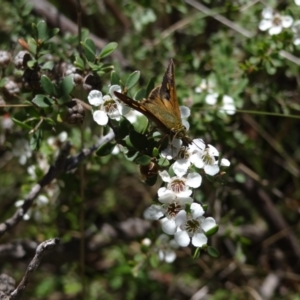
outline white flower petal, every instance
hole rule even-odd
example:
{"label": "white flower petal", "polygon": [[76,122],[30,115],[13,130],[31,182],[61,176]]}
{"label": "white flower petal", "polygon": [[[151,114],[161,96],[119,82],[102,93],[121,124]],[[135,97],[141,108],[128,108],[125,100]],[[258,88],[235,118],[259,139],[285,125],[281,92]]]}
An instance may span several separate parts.
{"label": "white flower petal", "polygon": [[285,28],[289,28],[293,23],[293,18],[290,16],[282,16],[282,26]]}
{"label": "white flower petal", "polygon": [[208,238],[202,233],[196,233],[192,238],[192,244],[196,247],[202,247],[202,246],[207,244]]}
{"label": "white flower petal", "polygon": [[158,220],[164,216],[164,213],[162,211],[162,207],[158,205],[151,205],[150,207],[145,210],[143,215],[146,220]]}
{"label": "white flower petal", "polygon": [[206,165],[204,168],[205,173],[211,176],[213,176],[217,174],[218,172],[219,174],[220,169],[218,165]]}
{"label": "white flower petal", "polygon": [[201,224],[201,228],[206,232],[215,227],[216,227],[216,223],[214,219],[215,218],[209,217],[208,218],[204,218],[206,219],[202,221]]}
{"label": "white flower petal", "polygon": [[299,6],[300,6],[300,0],[295,0],[295,4]]}
{"label": "white flower petal", "polygon": [[159,174],[161,178],[164,182],[170,182],[171,180],[171,178],[168,172],[164,170],[165,171],[159,172]]}
{"label": "white flower petal", "polygon": [[186,106],[180,106],[179,109],[180,107],[181,118],[186,118],[190,116],[190,108],[189,108]]}
{"label": "white flower petal", "polygon": [[208,145],[208,152],[210,156],[215,156],[213,157],[219,156],[219,151],[213,146],[209,144]]}
{"label": "white flower petal", "polygon": [[91,105],[96,106],[98,106],[102,104],[103,102],[102,92],[101,92],[97,90],[93,90],[89,93],[88,97],[88,101]]}
{"label": "white flower petal", "polygon": [[230,166],[230,161],[228,159],[222,158],[221,160],[221,164],[219,165],[227,167]]}
{"label": "white flower petal", "polygon": [[181,231],[177,232],[174,236],[175,240],[179,246],[184,247],[188,246],[190,242],[190,238],[186,231]]}
{"label": "white flower petal", "polygon": [[190,159],[191,159],[191,161],[195,166],[197,168],[203,168],[205,164],[202,158],[202,154],[200,153],[196,153],[192,155]]}
{"label": "white flower petal", "polygon": [[261,20],[258,27],[261,31],[265,31],[272,27],[272,22],[271,20],[267,20],[263,19],[264,20]]}
{"label": "white flower petal", "polygon": [[199,217],[203,216],[204,212],[204,210],[200,204],[196,203],[192,203],[190,207],[191,209],[193,218],[195,219]]}
{"label": "white flower petal", "polygon": [[184,176],[187,172],[190,165],[191,164],[189,160],[188,160],[180,159],[182,160],[177,160],[172,166],[173,169],[175,174],[180,177]]}
{"label": "white flower petal", "polygon": [[273,9],[269,7],[265,7],[262,12],[262,14],[263,18],[268,19],[272,19],[273,17],[273,13],[274,15]]}
{"label": "white flower petal", "polygon": [[169,250],[165,250],[165,256],[164,260],[168,263],[172,263],[176,258],[176,254],[173,250],[167,249]]}
{"label": "white flower petal", "polygon": [[208,94],[205,98],[205,102],[210,105],[215,105],[217,101],[218,95],[218,93],[211,93],[213,94]]}
{"label": "white flower petal", "polygon": [[185,210],[181,210],[176,216],[175,218],[175,222],[177,226],[181,226],[181,225],[186,223],[187,219],[187,214]]}
{"label": "white flower petal", "polygon": [[119,92],[120,94],[121,92],[122,91],[120,86],[118,85],[112,85],[111,87],[110,85],[109,92],[110,96],[111,94],[112,99],[116,100],[117,99],[118,99],[114,94],[115,91]]}
{"label": "white flower petal", "polygon": [[183,207],[187,204],[189,204],[193,203],[193,198],[189,197],[179,197],[178,196],[177,201],[179,204],[180,205]]}
{"label": "white flower petal", "polygon": [[174,220],[173,219],[163,218],[162,220],[161,218],[162,229],[166,234],[170,234],[171,235],[175,234],[177,226],[176,225]]}
{"label": "white flower petal", "polygon": [[169,192],[165,192],[163,195],[159,196],[158,200],[162,203],[165,204],[169,204],[173,202],[176,198],[176,196],[172,191],[168,190],[167,191]]}
{"label": "white flower petal", "polygon": [[269,30],[269,34],[272,35],[276,35],[280,33],[281,33],[282,29],[282,25],[277,25],[279,26],[272,26]]}
{"label": "white flower petal", "polygon": [[201,185],[202,179],[201,175],[195,172],[191,172],[193,173],[189,173],[187,177],[186,184],[191,187],[193,188],[197,188]]}
{"label": "white flower petal", "polygon": [[93,112],[93,118],[96,123],[103,126],[107,124],[108,122],[108,118],[107,114],[103,111],[99,110],[97,110]]}
{"label": "white flower petal", "polygon": [[206,146],[203,140],[201,139],[194,139],[193,142],[192,146],[191,144],[190,147],[191,151],[200,151],[198,150],[202,151],[204,150]]}

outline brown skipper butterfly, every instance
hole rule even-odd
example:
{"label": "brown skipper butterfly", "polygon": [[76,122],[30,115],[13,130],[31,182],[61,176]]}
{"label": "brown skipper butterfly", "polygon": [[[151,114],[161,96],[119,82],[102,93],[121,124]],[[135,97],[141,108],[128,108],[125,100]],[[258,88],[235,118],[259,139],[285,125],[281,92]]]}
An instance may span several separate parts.
{"label": "brown skipper butterfly", "polygon": [[119,99],[127,105],[143,114],[150,120],[156,124],[161,132],[167,134],[172,139],[176,138],[182,140],[183,145],[187,146],[192,143],[192,140],[188,137],[186,128],[182,123],[179,105],[177,98],[174,74],[174,64],[172,59],[171,59],[163,78],[161,85],[154,88],[150,93],[147,99],[140,101],[136,101],[124,94],[118,92],[114,92]]}

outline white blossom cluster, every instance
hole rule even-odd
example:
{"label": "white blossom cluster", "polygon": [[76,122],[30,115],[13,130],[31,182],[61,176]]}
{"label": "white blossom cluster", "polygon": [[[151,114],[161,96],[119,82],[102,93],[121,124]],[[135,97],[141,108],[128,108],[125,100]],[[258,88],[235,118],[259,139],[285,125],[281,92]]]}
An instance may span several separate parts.
{"label": "white blossom cluster", "polygon": [[[294,35],[293,42],[296,46],[300,44],[300,20],[298,20],[294,22],[294,20],[291,16],[287,15],[282,15],[278,12],[275,12],[272,8],[268,7],[265,7],[262,12],[262,19],[259,24],[258,28],[262,31],[267,31],[271,35],[275,35],[279,34],[286,28],[291,28]],[[300,1],[299,0],[295,0],[295,4],[299,6],[300,5]]]}
{"label": "white blossom cluster", "polygon": [[189,147],[182,146],[181,140],[176,140],[160,154],[167,159],[174,159],[176,162],[172,165],[172,169],[176,176],[171,177],[167,171],[163,171],[159,173],[162,180],[166,183],[166,187],[161,187],[158,191],[158,200],[160,204],[151,205],[144,213],[144,218],[152,220],[160,220],[163,232],[170,235],[174,235],[174,239],[178,245],[183,247],[188,246],[191,242],[194,247],[202,247],[207,244],[207,233],[217,227],[215,220],[211,217],[204,217],[204,208],[192,198],[193,189],[199,188],[202,182],[202,176],[196,172],[189,172],[192,166],[204,170],[205,173],[212,176],[216,175],[220,170],[220,166],[229,166],[230,162],[226,159],[218,160],[219,152],[214,146],[205,144],[202,139],[195,139]]}
{"label": "white blossom cluster", "polygon": [[[183,146],[181,139],[174,139],[170,145],[160,153],[162,157],[169,160],[175,161],[171,167],[171,171],[176,175],[172,177],[167,171],[158,172],[165,185],[158,190],[158,198],[159,204],[152,205],[144,211],[144,217],[149,220],[160,220],[163,232],[175,238],[170,240],[166,235],[161,236],[160,242],[156,244],[156,249],[160,259],[169,262],[173,261],[176,257],[174,250],[177,247],[187,247],[191,242],[194,247],[202,247],[206,245],[208,240],[207,235],[217,230],[217,225],[215,220],[211,217],[205,217],[203,207],[192,198],[193,189],[199,188],[202,182],[202,176],[198,173],[190,170],[193,168],[201,169],[207,175],[214,176],[220,172],[220,166],[229,166],[230,162],[226,159],[218,160],[219,152],[214,146],[205,144],[203,140],[199,139],[193,140],[192,144],[188,146]],[[88,99],[89,103],[96,108],[93,112],[94,120],[101,125],[107,125],[109,118],[120,120],[121,116],[129,113],[128,107],[122,104],[114,95],[114,91],[121,91],[120,86],[114,85],[109,88],[109,95],[102,96],[102,92],[94,90],[90,92]],[[182,118],[190,116],[190,109],[181,105],[180,109]],[[188,129],[190,125],[186,120],[182,119],[182,124]]]}

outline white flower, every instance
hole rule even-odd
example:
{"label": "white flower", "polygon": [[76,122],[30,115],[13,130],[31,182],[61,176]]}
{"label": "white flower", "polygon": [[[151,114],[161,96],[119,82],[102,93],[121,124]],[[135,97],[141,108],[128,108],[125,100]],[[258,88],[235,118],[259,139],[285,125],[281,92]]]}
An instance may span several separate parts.
{"label": "white flower", "polygon": [[195,92],[197,93],[201,93],[205,92],[209,94],[213,93],[214,91],[215,85],[214,81],[213,81],[209,79],[202,79],[200,85],[195,88]]}
{"label": "white flower", "polygon": [[[293,42],[295,46],[300,45],[300,20],[299,20],[295,22],[292,27],[292,30],[294,34],[294,38]],[[299,6],[300,4],[300,0],[299,1]]]}
{"label": "white flower", "polygon": [[[230,115],[235,114],[236,109],[233,98],[227,95],[223,95],[221,103],[221,106],[219,110],[220,112],[224,112]],[[218,93],[214,93],[206,96],[205,100],[207,104],[211,105],[215,105],[219,96],[219,94]]]}
{"label": "white flower", "polygon": [[160,205],[151,205],[150,207],[145,210],[143,215],[146,220],[158,220],[164,217],[165,209]]}
{"label": "white flower", "polygon": [[[183,147],[177,152],[177,156],[175,157],[176,161],[172,166],[174,172],[177,176],[181,177],[186,174],[191,165],[193,165],[197,168],[203,169],[209,175],[213,176],[217,174],[220,170],[219,166],[219,162],[216,158],[220,155],[218,151],[213,145],[205,145],[204,141],[200,139],[194,139],[192,144],[188,147]],[[226,159],[221,159],[220,166],[230,166],[230,162]],[[162,173],[163,175],[166,173]]]}
{"label": "white flower", "polygon": [[176,258],[176,254],[174,250],[175,248],[176,250],[179,246],[174,239],[170,240],[169,236],[165,234],[161,234],[157,239],[156,242],[156,246],[154,250],[158,253],[159,259],[168,263],[172,263]]}
{"label": "white flower", "polygon": [[262,17],[264,18],[260,21],[259,25],[259,29],[263,31],[269,30],[268,31],[270,35],[276,35],[280,33],[284,29],[282,28],[287,28],[291,26],[293,22],[293,18],[290,16],[282,16],[278,13],[274,13],[274,12],[271,8],[267,7],[265,7],[262,12]]}
{"label": "white flower", "polygon": [[207,244],[207,238],[204,233],[215,227],[216,227],[216,221],[211,217],[207,218],[203,217],[204,211],[200,204],[196,203],[192,203],[190,208],[190,212],[188,213],[184,210],[180,211],[176,217],[175,221],[177,226],[177,231],[174,236],[175,240],[177,244],[183,247],[188,246],[190,242],[190,240],[195,247],[201,247]]}
{"label": "white flower", "polygon": [[299,6],[300,6],[300,0],[295,0],[295,4]]}
{"label": "white flower", "polygon": [[27,140],[23,139],[18,139],[16,142],[12,151],[14,156],[19,157],[19,162],[22,166],[23,165],[28,161],[26,160],[32,156],[32,151]]}
{"label": "white flower", "polygon": [[190,126],[187,120],[184,120],[190,116],[190,109],[186,106],[180,106],[179,109],[180,107],[181,119],[182,123],[185,127],[187,131],[190,127]]}
{"label": "white flower", "polygon": [[[217,174],[220,170],[219,166],[219,162],[216,158],[220,155],[218,151],[215,147],[211,145],[207,145],[207,146],[201,154],[201,150],[194,155],[198,156],[194,159],[194,165],[198,168],[203,168],[206,174],[213,176]],[[230,166],[230,162],[226,159],[222,158],[220,164],[222,166],[226,166],[224,167]]]}
{"label": "white flower", "polygon": [[[29,220],[32,214],[34,214],[34,218],[36,219],[40,219],[40,212],[36,209],[31,209],[31,208],[27,210],[27,211],[23,216],[23,220]],[[41,207],[47,204],[49,201],[47,197],[43,195],[39,195],[36,200],[36,203],[38,207]],[[15,206],[17,207],[21,207],[24,203],[24,200],[18,200],[15,202]]]}
{"label": "white flower", "polygon": [[164,199],[164,197],[171,197],[170,194],[174,194],[174,197],[178,197],[182,198],[189,197],[192,193],[193,192],[189,189],[192,188],[197,188],[201,185],[202,179],[201,175],[197,173],[193,172],[194,173],[189,173],[186,178],[184,177],[174,176],[176,177],[170,177],[170,176],[167,171],[163,171],[158,173],[161,177],[163,181],[168,183],[167,188],[163,187],[158,190],[159,201],[163,202],[159,199]]}
{"label": "white flower", "polygon": [[112,85],[109,90],[109,95],[104,95],[103,97],[101,91],[93,90],[88,94],[88,100],[91,105],[99,107],[99,109],[95,110],[93,114],[94,121],[100,125],[107,125],[109,118],[118,120],[119,121],[122,115],[127,113],[129,109],[124,106],[126,105],[121,104],[117,98],[114,94],[114,90],[115,91],[121,92],[121,87],[117,85]]}
{"label": "white flower", "polygon": [[219,111],[227,113],[228,115],[232,115],[235,114],[236,110],[236,109],[233,98],[227,95],[224,95],[222,99],[222,105]]}
{"label": "white flower", "polygon": [[192,144],[187,148],[188,147],[182,147],[178,152],[176,157],[175,158],[176,160],[172,167],[174,171],[177,176],[182,176],[186,174],[191,164],[194,164],[197,159],[198,161],[198,152],[203,153],[206,147],[204,141],[200,139],[194,139]]}

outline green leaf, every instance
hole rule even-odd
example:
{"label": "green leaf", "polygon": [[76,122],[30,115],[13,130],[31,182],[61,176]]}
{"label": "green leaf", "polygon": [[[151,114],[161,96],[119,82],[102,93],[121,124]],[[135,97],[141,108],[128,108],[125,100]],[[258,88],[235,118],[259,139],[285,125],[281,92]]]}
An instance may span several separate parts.
{"label": "green leaf", "polygon": [[146,155],[142,155],[135,159],[135,163],[142,165],[148,165],[151,161],[151,157]]}
{"label": "green leaf", "polygon": [[75,67],[81,70],[84,70],[85,66],[84,60],[79,56],[76,56],[75,58],[74,65]]}
{"label": "green leaf", "polygon": [[55,86],[51,81],[46,75],[42,75],[41,80],[41,85],[46,93],[51,96],[55,95],[56,93],[56,88]]}
{"label": "green leaf", "polygon": [[43,108],[50,107],[54,104],[54,100],[49,97],[45,95],[39,94],[35,96],[32,101],[34,103],[39,107],[45,107]]}
{"label": "green leaf", "polygon": [[96,58],[96,48],[94,43],[92,39],[87,38],[84,42],[81,42],[81,43],[83,47],[84,53],[89,62],[94,62]]}
{"label": "green leaf", "polygon": [[118,44],[116,42],[112,42],[108,44],[101,50],[101,51],[99,55],[99,59],[101,59],[109,55],[117,48]]}
{"label": "green leaf", "polygon": [[216,226],[205,232],[204,232],[206,236],[210,236],[213,235],[218,231],[219,227],[217,224]]}
{"label": "green leaf", "polygon": [[25,17],[25,16],[29,15],[33,8],[33,4],[32,3],[29,3],[25,4],[22,10],[21,12],[20,10],[21,16]]}
{"label": "green leaf", "polygon": [[139,100],[141,100],[145,98],[146,96],[146,90],[147,89],[143,88],[139,90],[136,94],[134,98],[134,99]]}
{"label": "green leaf", "polygon": [[40,21],[37,25],[38,39],[42,40],[40,41],[45,41],[49,39],[48,31],[47,29],[47,25],[45,21]]}
{"label": "green leaf", "polygon": [[209,255],[210,256],[216,258],[220,256],[219,252],[216,248],[209,246],[207,246],[207,252]]}
{"label": "green leaf", "polygon": [[43,70],[52,70],[54,65],[54,62],[53,61],[49,61],[45,63],[41,66],[42,71]]}
{"label": "green leaf", "polygon": [[70,94],[74,87],[74,83],[73,80],[72,75],[67,75],[69,76],[64,77],[62,81],[60,82],[59,87],[59,91],[62,97],[68,96]]}
{"label": "green leaf", "polygon": [[111,74],[111,81],[110,79],[111,85],[120,85],[120,79],[118,75],[115,71],[112,71]]}
{"label": "green leaf", "polygon": [[35,56],[36,54],[37,49],[37,45],[35,39],[31,38],[28,39],[28,44],[29,52]]}
{"label": "green leaf", "polygon": [[200,248],[196,248],[196,249],[193,255],[193,259],[195,259],[199,258],[201,253],[201,249]]}
{"label": "green leaf", "polygon": [[103,145],[98,148],[95,153],[97,154],[95,155],[101,156],[105,156],[111,154],[112,151],[116,145],[116,143],[107,143]]}
{"label": "green leaf", "polygon": [[15,118],[12,118],[13,122],[21,127],[25,129],[29,129],[29,130],[33,128],[31,126],[27,124],[22,121],[19,120]]}
{"label": "green leaf", "polygon": [[140,71],[134,71],[134,72],[130,74],[126,82],[125,86],[126,86],[128,90],[132,88],[138,81],[140,77]]}
{"label": "green leaf", "polygon": [[38,150],[40,147],[42,140],[42,130],[40,129],[36,130],[32,135],[30,141],[30,146],[32,150]]}
{"label": "green leaf", "polygon": [[153,157],[157,157],[159,154],[159,149],[156,147],[155,146],[152,150],[152,155]]}
{"label": "green leaf", "polygon": [[150,79],[147,86],[146,91],[146,97],[148,96],[155,86],[155,77],[154,77]]}
{"label": "green leaf", "polygon": [[145,135],[142,134],[137,132],[134,130],[132,130],[129,135],[130,139],[131,142],[133,146],[137,149],[141,150],[145,150],[147,148],[148,140]]}

